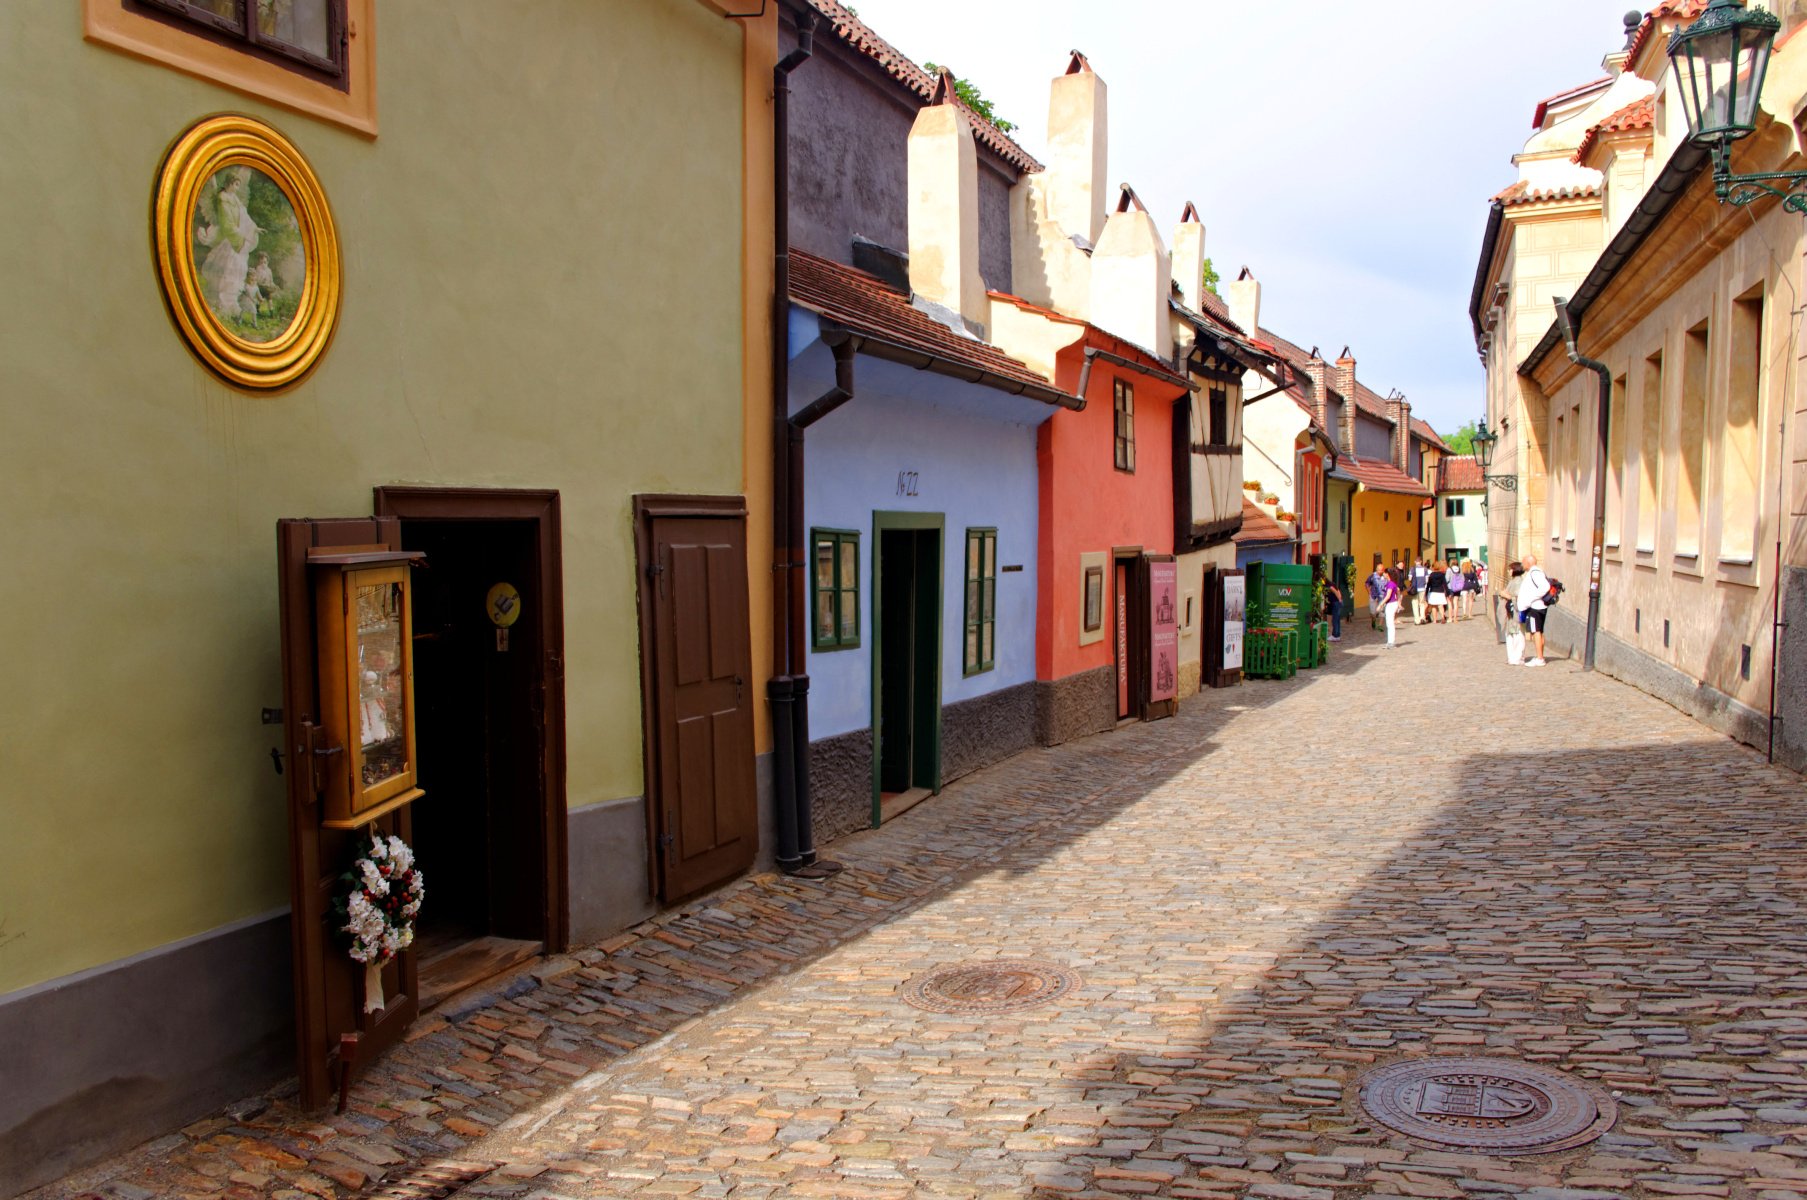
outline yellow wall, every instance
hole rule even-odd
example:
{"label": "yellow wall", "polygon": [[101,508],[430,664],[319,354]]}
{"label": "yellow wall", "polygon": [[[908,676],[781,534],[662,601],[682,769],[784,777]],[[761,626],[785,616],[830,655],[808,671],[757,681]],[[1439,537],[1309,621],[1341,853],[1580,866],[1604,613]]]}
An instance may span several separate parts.
{"label": "yellow wall", "polygon": [[[286,905],[284,798],[258,708],[280,703],[274,549],[277,518],[368,514],[376,483],[552,487],[562,490],[570,803],[578,806],[642,791],[631,498],[635,492],[738,493],[761,482],[742,457],[757,438],[741,425],[754,374],[743,370],[742,302],[758,257],[743,254],[743,31],[693,0],[538,0],[529,6],[462,0],[384,4],[377,46],[381,133],[375,141],[85,42],[72,0],[9,0],[0,13],[0,213],[0,400],[6,416],[0,463],[8,509],[0,544],[18,615],[0,630],[0,797],[0,993]],[[316,375],[290,395],[256,400],[214,383],[177,340],[159,300],[146,232],[153,175],[165,145],[200,115],[247,110],[281,127],[313,162],[335,207],[347,286],[337,338]]]}
{"label": "yellow wall", "polygon": [[1358,489],[1351,500],[1350,545],[1358,576],[1362,580],[1372,569],[1374,553],[1381,552],[1388,567],[1402,557],[1408,565],[1419,554],[1418,543],[1422,498]]}

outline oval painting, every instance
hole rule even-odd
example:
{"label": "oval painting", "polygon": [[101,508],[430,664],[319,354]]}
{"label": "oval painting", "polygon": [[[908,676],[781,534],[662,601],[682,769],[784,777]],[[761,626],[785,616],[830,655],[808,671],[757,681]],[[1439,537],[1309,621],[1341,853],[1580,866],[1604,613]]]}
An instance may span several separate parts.
{"label": "oval painting", "polygon": [[191,218],[192,250],[197,285],[209,309],[229,333],[252,343],[265,343],[280,337],[294,320],[305,284],[307,267],[304,244],[292,201],[270,177],[253,167],[237,163],[215,172],[201,188]]}

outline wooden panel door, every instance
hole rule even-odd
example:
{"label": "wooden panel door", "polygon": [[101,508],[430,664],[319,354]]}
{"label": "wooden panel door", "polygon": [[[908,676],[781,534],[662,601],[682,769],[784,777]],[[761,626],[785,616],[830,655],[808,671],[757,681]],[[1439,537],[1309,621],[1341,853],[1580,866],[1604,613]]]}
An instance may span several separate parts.
{"label": "wooden panel door", "polygon": [[[325,1104],[338,1086],[342,1048],[351,1048],[353,1072],[362,1071],[400,1037],[418,1013],[417,967],[414,952],[404,951],[383,970],[384,1008],[373,1015],[363,1012],[362,967],[351,961],[337,933],[332,901],[360,833],[322,827],[315,750],[328,750],[320,733],[314,598],[307,562],[309,548],[380,547],[401,550],[399,523],[390,517],[327,520],[281,520],[277,528],[287,794],[290,837],[291,922],[300,1102],[307,1108]],[[411,809],[407,805],[376,822],[382,831],[411,841]]]}
{"label": "wooden panel door", "polygon": [[650,686],[646,709],[650,806],[659,897],[669,904],[744,873],[755,860],[758,832],[754,758],[751,666],[744,512],[685,511],[642,500],[642,654]]}

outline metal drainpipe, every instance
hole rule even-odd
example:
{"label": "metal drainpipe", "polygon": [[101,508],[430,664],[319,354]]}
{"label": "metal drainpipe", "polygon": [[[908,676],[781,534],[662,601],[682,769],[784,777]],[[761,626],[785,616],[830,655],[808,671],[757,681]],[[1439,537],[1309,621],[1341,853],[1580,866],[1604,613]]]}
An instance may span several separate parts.
{"label": "metal drainpipe", "polygon": [[790,592],[793,565],[801,566],[802,548],[789,542],[792,525],[789,512],[790,488],[788,333],[789,300],[788,143],[788,76],[812,56],[817,15],[809,10],[798,17],[798,46],[775,65],[773,80],[774,164],[774,274],[771,316],[773,478],[772,677],[768,684],[774,746],[773,779],[777,866],[790,873],[805,865],[799,853],[800,816],[797,804],[796,697]]}
{"label": "metal drainpipe", "polygon": [[[790,643],[798,661],[791,666],[792,698],[792,761],[797,863],[791,873],[820,878],[842,870],[839,864],[818,860],[813,838],[813,805],[809,766],[810,749],[808,699],[810,681],[803,661],[807,628],[808,562],[801,548],[790,567],[791,628]],[[831,335],[830,347],[835,361],[835,385],[787,421],[789,541],[799,549],[807,544],[804,504],[805,466],[805,430],[853,397],[854,361],[858,340],[846,335]]]}
{"label": "metal drainpipe", "polygon": [[1592,545],[1590,558],[1588,603],[1583,670],[1594,671],[1599,620],[1605,519],[1607,454],[1610,426],[1611,377],[1609,368],[1601,361],[1581,355],[1576,344],[1576,331],[1568,309],[1568,297],[1554,297],[1554,306],[1571,361],[1597,373],[1599,380],[1597,432],[1594,467],[1594,504]]}

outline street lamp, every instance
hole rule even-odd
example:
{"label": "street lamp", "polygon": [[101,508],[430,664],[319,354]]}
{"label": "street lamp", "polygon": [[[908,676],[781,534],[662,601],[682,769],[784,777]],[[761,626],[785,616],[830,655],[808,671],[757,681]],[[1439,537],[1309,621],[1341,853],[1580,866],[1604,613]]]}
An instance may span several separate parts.
{"label": "street lamp", "polygon": [[1510,491],[1516,491],[1518,487],[1518,479],[1516,475],[1499,475],[1487,474],[1499,436],[1490,432],[1483,417],[1480,421],[1478,429],[1472,438],[1473,447],[1478,457],[1483,473],[1484,483]]}
{"label": "street lamp", "polygon": [[1780,21],[1770,12],[1746,8],[1743,0],[1712,0],[1700,18],[1671,37],[1667,52],[1675,71],[1692,141],[1711,152],[1716,195],[1720,201],[1742,206],[1766,195],[1782,199],[1786,210],[1807,213],[1807,172],[1732,174],[1729,161],[1731,143],[1755,132],[1758,102]]}

